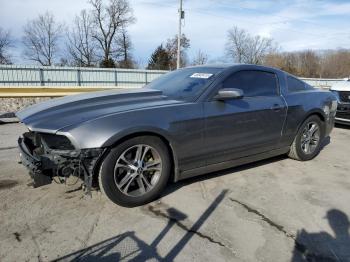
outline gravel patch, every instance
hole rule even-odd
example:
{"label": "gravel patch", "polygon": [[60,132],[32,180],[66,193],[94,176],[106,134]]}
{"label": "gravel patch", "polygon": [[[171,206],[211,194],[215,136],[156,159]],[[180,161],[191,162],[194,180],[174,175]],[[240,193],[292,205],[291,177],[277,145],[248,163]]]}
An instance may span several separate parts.
{"label": "gravel patch", "polygon": [[14,113],[22,109],[31,105],[51,99],[51,97],[29,97],[25,98],[21,97],[22,98],[0,98],[0,118],[3,118],[14,117]]}

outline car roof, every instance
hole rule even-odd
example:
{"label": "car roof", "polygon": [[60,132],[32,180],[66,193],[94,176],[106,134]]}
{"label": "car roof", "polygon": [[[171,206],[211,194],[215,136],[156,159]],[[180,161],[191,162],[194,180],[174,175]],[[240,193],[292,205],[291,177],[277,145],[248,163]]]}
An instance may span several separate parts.
{"label": "car roof", "polygon": [[234,63],[223,63],[221,64],[210,64],[187,67],[190,68],[209,68],[224,69],[228,69],[241,66],[247,68],[264,70],[265,69],[284,72],[277,68],[259,65],[252,64]]}
{"label": "car roof", "polygon": [[336,82],[336,83],[332,85],[330,89],[336,91],[350,91],[350,81],[348,80],[344,80],[342,81]]}
{"label": "car roof", "polygon": [[234,66],[235,65],[237,64],[204,64],[206,65],[201,65],[189,66],[182,69],[191,68],[208,68],[223,69]]}

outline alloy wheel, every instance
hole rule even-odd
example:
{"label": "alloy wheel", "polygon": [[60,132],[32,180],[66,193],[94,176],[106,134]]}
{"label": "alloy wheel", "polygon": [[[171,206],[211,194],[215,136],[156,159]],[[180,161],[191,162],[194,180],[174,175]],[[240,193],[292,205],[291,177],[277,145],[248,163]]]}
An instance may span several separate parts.
{"label": "alloy wheel", "polygon": [[126,149],[119,157],[114,168],[114,180],[116,185],[121,192],[126,195],[136,197],[142,196],[154,188],[155,185],[157,184],[162,173],[162,163],[161,158],[157,150],[150,146],[143,144],[139,144]]}
{"label": "alloy wheel", "polygon": [[319,144],[320,140],[320,129],[319,125],[315,122],[311,122],[307,123],[302,133],[301,140],[301,148],[304,153],[309,155],[310,154],[314,153]]}

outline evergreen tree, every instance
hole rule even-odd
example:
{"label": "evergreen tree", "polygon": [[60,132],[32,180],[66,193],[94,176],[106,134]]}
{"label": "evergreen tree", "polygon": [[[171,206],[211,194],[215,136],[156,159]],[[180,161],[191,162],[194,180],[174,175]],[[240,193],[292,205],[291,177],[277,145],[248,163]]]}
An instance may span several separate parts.
{"label": "evergreen tree", "polygon": [[103,68],[114,68],[116,67],[115,64],[114,60],[111,58],[107,59],[107,60],[105,59],[100,62],[100,67]]}
{"label": "evergreen tree", "polygon": [[169,54],[166,49],[163,48],[163,45],[160,45],[153,53],[149,61],[147,69],[160,70],[169,70],[170,68],[171,59]]}

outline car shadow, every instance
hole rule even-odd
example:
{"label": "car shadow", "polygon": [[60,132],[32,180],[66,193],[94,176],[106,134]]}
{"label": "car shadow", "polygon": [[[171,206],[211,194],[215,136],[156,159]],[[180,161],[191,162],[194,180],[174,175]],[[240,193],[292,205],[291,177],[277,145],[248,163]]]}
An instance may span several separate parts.
{"label": "car shadow", "polygon": [[186,186],[203,181],[212,179],[217,177],[224,176],[229,174],[233,175],[235,175],[231,173],[236,173],[242,171],[247,170],[258,167],[260,166],[269,164],[283,160],[288,158],[288,157],[284,155],[280,155],[282,156],[279,156],[263,160],[247,164],[231,168],[225,169],[218,171],[209,173],[178,181],[177,183],[170,182],[161,195],[161,197],[164,197],[180,189],[185,186]]}
{"label": "car shadow", "polygon": [[325,138],[324,139],[321,144],[320,151],[321,151],[327,146],[331,143],[331,138],[332,137],[328,136]]}
{"label": "car shadow", "polygon": [[[169,183],[169,184],[162,194],[161,197],[168,195],[185,186],[195,183],[203,181],[230,174],[259,167],[260,166],[271,164],[275,162],[281,161],[289,158],[286,154],[278,156],[250,163],[239,166],[226,169],[197,176],[179,181],[175,183]],[[320,149],[320,151],[324,150],[326,146],[328,146],[331,142],[330,135],[323,140]]]}
{"label": "car shadow", "polygon": [[[212,202],[196,221],[191,226],[185,225],[182,221],[188,217],[187,215],[173,207],[168,207],[165,209],[159,209],[151,204],[147,206],[152,214],[167,220],[167,224],[160,230],[158,234],[150,244],[148,244],[135,235],[135,231],[128,231],[90,246],[74,252],[54,260],[55,261],[119,261],[123,260],[128,261],[173,261],[178,256],[194,235],[198,235],[216,243],[223,245],[222,243],[216,241],[199,230],[224,199],[228,191],[224,189]],[[167,253],[168,254],[162,256],[158,253],[157,248],[164,239],[166,235],[170,234],[170,230],[175,226],[178,227],[186,232],[179,241],[177,241]]]}

